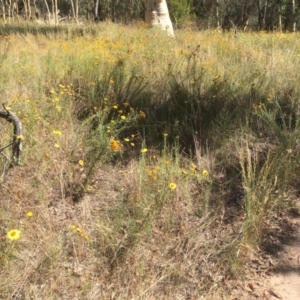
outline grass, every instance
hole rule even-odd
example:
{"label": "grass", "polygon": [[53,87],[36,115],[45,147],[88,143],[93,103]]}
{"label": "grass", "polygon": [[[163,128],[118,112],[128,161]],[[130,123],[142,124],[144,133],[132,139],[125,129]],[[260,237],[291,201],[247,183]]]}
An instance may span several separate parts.
{"label": "grass", "polygon": [[[232,33],[177,31],[175,40],[165,36],[163,32],[145,29],[141,24],[134,28],[105,23],[77,28],[65,27],[57,28],[6,25],[0,29],[0,88],[3,102],[22,119],[24,130],[23,152],[20,166],[9,169],[1,183],[0,228],[2,242],[0,248],[0,298],[31,299],[61,299],[65,297],[84,299],[177,299],[192,298],[217,299],[228,292],[223,283],[242,273],[240,267],[252,251],[262,244],[266,224],[282,210],[292,206],[298,194],[299,150],[299,101],[300,97],[298,64],[300,58],[298,34],[260,33],[239,34],[237,39]],[[1,120],[1,145],[7,144],[11,137],[10,125]],[[20,239],[10,240],[6,234],[13,229],[21,230]]]}

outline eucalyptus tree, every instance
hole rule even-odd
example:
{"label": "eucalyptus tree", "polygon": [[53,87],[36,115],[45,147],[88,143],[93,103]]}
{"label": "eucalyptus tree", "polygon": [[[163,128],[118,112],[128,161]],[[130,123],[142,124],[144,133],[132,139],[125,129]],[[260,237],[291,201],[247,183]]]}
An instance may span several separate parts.
{"label": "eucalyptus tree", "polygon": [[159,27],[167,31],[167,32],[170,36],[174,36],[173,26],[169,15],[169,12],[166,0],[145,0],[145,21],[149,24],[154,27]]}

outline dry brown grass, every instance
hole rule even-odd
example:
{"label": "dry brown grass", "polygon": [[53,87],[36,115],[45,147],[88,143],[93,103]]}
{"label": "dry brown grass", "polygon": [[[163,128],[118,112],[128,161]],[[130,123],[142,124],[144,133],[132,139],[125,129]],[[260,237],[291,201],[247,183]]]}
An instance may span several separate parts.
{"label": "dry brown grass", "polygon": [[[148,201],[140,190],[139,179],[135,171],[138,166],[131,164],[126,167],[107,166],[98,171],[92,191],[84,196],[80,202],[74,203],[69,197],[62,197],[59,187],[64,185],[61,181],[56,188],[50,188],[32,172],[32,167],[24,166],[11,170],[6,181],[1,187],[5,201],[2,206],[1,220],[6,216],[10,228],[22,228],[22,237],[20,241],[16,241],[12,250],[2,257],[3,268],[1,274],[3,280],[1,285],[2,297],[20,294],[19,298],[48,299],[54,298],[75,299],[154,299],[158,297],[162,299],[194,297],[201,295],[213,295],[226,273],[224,266],[224,259],[226,244],[221,241],[227,238],[228,233],[217,219],[212,219],[205,215],[201,217],[193,215],[192,199],[187,199],[184,189],[178,188],[175,196],[169,204],[161,207],[160,212],[139,202]],[[82,232],[70,229],[70,225],[76,225]],[[34,215],[31,219],[26,216],[27,211],[32,211]],[[33,182],[39,186],[38,196]],[[14,183],[19,180],[22,182],[21,186]],[[26,181],[20,179],[26,174]],[[6,231],[2,228],[2,237]]]}
{"label": "dry brown grass", "polygon": [[[297,66],[299,54],[293,52],[294,62],[289,61],[286,51],[297,48],[298,42],[288,36],[268,36],[264,34],[241,34],[238,38],[213,32],[178,31],[175,41],[158,32],[106,24],[96,27],[73,30],[36,32],[30,27],[10,30],[10,37],[0,37],[0,89],[3,93],[3,101],[22,118],[25,136],[21,165],[10,169],[0,186],[0,264],[0,299],[219,299],[231,296],[232,280],[236,275],[244,277],[242,265],[248,257],[241,249],[244,245],[250,252],[256,250],[266,223],[287,203],[287,195],[294,195],[299,167],[298,87],[294,84],[299,78]],[[1,145],[10,140],[9,124],[1,123]],[[11,228],[21,230],[21,239],[11,242],[6,235]],[[269,56],[270,52],[276,58],[273,66]],[[257,223],[253,223],[251,217],[257,216],[260,211]],[[295,82],[284,79],[290,73]],[[247,143],[239,144],[242,136],[246,137]],[[255,193],[246,194],[250,186]],[[259,157],[252,161],[251,153]],[[249,69],[245,71],[245,61]]]}

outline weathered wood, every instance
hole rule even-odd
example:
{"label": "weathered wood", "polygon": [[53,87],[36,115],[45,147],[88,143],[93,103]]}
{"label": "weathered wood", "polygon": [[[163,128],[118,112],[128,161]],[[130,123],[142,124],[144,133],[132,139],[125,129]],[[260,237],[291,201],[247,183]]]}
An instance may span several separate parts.
{"label": "weathered wood", "polygon": [[23,140],[22,131],[22,123],[15,113],[12,112],[7,110],[3,104],[4,109],[0,109],[0,117],[3,118],[10,123],[13,123],[14,127],[13,132],[13,138],[12,142],[8,145],[5,146],[0,149],[0,152],[6,148],[10,146],[12,146],[12,161],[14,165],[18,165],[20,157],[22,150],[22,138]]}

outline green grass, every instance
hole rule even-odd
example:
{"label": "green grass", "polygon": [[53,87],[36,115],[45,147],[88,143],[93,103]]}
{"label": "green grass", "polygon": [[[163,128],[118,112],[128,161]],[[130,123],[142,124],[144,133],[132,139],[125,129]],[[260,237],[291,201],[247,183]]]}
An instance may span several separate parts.
{"label": "green grass", "polygon": [[[7,25],[0,28],[0,89],[3,102],[22,119],[24,130],[23,152],[20,165],[9,170],[1,183],[0,228],[2,243],[0,250],[1,270],[0,298],[7,299],[19,294],[20,299],[62,299],[65,294],[82,299],[180,299],[186,297],[217,299],[228,292],[222,283],[243,271],[239,268],[250,253],[262,244],[266,225],[281,210],[291,207],[298,194],[299,153],[299,102],[300,96],[298,64],[300,56],[298,35],[257,33],[241,34],[236,38],[230,33],[177,31],[175,40],[161,32],[147,29],[141,23],[135,28],[106,23],[79,27],[37,27],[30,25]],[[10,124],[1,120],[1,145],[9,142],[11,135]],[[21,230],[21,239],[11,242],[5,234],[12,229]],[[25,215],[30,211],[34,213],[32,217]]]}

